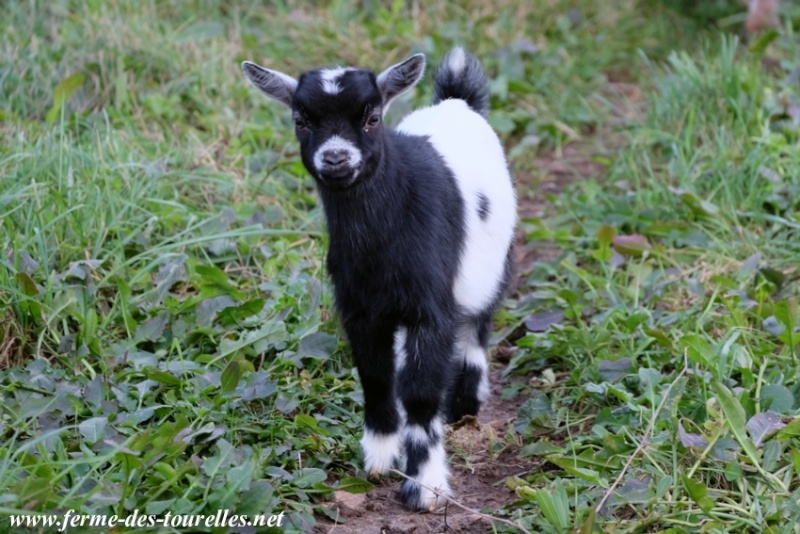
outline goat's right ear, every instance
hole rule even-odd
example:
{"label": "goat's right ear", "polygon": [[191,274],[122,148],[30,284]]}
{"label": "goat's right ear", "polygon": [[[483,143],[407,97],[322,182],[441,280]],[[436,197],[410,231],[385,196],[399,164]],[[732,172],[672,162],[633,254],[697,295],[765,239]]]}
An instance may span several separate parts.
{"label": "goat's right ear", "polygon": [[416,85],[423,75],[425,66],[425,55],[420,53],[410,57],[403,61],[391,66],[377,76],[376,82],[383,99],[384,112],[389,104],[395,97]]}
{"label": "goat's right ear", "polygon": [[274,99],[291,108],[291,104],[298,82],[294,78],[278,71],[270,70],[248,61],[242,62],[242,69],[245,75],[252,84],[269,97]]}

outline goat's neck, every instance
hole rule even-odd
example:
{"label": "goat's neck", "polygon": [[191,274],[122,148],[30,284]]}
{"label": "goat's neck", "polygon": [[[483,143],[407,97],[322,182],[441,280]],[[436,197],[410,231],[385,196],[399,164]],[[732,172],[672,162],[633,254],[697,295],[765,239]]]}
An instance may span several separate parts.
{"label": "goat's neck", "polygon": [[320,196],[323,203],[329,233],[332,242],[338,242],[357,249],[370,249],[379,245],[384,237],[393,235],[398,218],[395,214],[401,210],[407,192],[402,176],[401,165],[388,165],[389,158],[394,158],[394,163],[399,163],[393,145],[391,137],[387,136],[384,143],[383,156],[371,176],[363,176],[359,183],[348,189],[340,191],[333,191],[320,188]]}

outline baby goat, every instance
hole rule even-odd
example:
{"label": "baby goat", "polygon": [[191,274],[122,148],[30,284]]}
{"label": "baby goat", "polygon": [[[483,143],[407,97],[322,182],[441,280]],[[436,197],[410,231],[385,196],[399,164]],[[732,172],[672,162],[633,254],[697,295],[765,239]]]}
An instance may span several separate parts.
{"label": "baby goat", "polygon": [[462,49],[456,47],[445,56],[434,78],[434,104],[411,114],[394,130],[383,124],[383,116],[392,100],[415,85],[423,74],[426,59],[419,53],[378,73],[352,68],[317,69],[300,75],[299,79],[245,61],[241,67],[253,86],[291,109],[305,167],[315,179],[324,208],[330,240],[326,264],[333,282],[337,308],[353,353],[363,387],[365,403],[363,446],[365,470],[383,474],[405,458],[405,471],[412,480],[403,480],[400,494],[404,503],[412,509],[432,509],[443,502],[428,487],[448,496],[450,491],[443,437],[443,420],[451,422],[476,413],[489,394],[486,351],[493,313],[509,282],[512,238],[516,221],[515,194],[501,143],[485,119],[488,109],[488,83],[478,60]]}

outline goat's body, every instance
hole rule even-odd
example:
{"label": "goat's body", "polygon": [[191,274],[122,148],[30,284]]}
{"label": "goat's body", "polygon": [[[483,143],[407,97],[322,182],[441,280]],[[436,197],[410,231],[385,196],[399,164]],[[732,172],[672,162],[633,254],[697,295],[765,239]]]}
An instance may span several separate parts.
{"label": "goat's body", "polygon": [[469,108],[463,99],[447,99],[436,105],[414,112],[401,122],[397,131],[426,137],[454,175],[464,204],[464,219],[467,239],[464,244],[454,291],[456,301],[466,313],[478,314],[495,305],[506,266],[506,257],[516,221],[516,212],[508,207],[516,204],[511,178],[500,141],[485,119]]}
{"label": "goat's body", "polygon": [[[295,87],[279,75],[248,63],[244,69],[253,83],[269,95],[285,103],[287,93],[296,116],[304,163],[318,182],[330,237],[327,265],[334,285],[336,304],[357,365],[364,392],[365,418],[362,442],[366,471],[384,473],[404,459],[407,479],[401,486],[401,499],[412,508],[431,508],[442,501],[429,487],[444,495],[450,493],[442,423],[475,414],[488,395],[486,351],[492,315],[509,281],[512,234],[516,221],[514,188],[500,142],[484,118],[488,104],[487,82],[475,57],[455,48],[444,60],[435,77],[434,105],[410,114],[395,131],[378,128],[381,107],[417,81],[424,64],[417,55],[377,75],[354,69],[322,70],[304,74]],[[370,84],[380,90],[380,101]]]}

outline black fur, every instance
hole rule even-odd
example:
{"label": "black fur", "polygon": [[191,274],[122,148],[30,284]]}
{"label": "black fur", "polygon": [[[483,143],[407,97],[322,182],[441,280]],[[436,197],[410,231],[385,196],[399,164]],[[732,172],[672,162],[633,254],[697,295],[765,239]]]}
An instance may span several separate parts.
{"label": "black fur", "polygon": [[489,200],[483,193],[479,193],[478,196],[479,197],[478,212],[479,217],[482,221],[486,220],[490,212],[490,204]]}
{"label": "black fur", "polygon": [[[475,57],[465,50],[461,49],[456,49],[449,52],[442,60],[434,76],[434,94],[433,103],[436,104],[444,100],[452,98],[464,100],[475,111],[485,117],[488,117],[489,103],[488,81],[480,63]],[[459,72],[453,72],[449,65],[449,60],[453,54],[464,53],[464,68]]]}

